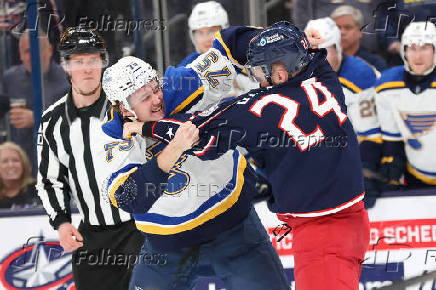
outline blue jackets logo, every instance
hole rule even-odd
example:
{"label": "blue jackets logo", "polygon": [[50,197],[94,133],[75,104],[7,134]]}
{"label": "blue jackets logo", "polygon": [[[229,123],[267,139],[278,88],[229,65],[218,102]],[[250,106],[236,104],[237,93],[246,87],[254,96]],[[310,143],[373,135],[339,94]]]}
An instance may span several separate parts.
{"label": "blue jackets logo", "polygon": [[2,260],[0,267],[0,289],[36,289],[40,290],[44,289],[53,289],[66,290],[75,289],[72,272],[71,260],[72,254],[64,252],[58,242],[53,242],[43,241],[41,237],[34,243],[28,243],[11,253]]}

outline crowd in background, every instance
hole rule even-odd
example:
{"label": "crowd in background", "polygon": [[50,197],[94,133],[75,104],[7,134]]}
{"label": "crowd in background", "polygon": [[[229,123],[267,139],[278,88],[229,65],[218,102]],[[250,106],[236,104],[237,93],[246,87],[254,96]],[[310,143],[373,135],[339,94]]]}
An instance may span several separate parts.
{"label": "crowd in background", "polygon": [[[372,97],[362,99],[356,109],[362,118],[365,113],[377,118],[376,112],[388,114],[386,108],[379,110],[375,105],[384,103],[375,99],[376,94],[386,93],[386,85],[403,81],[403,85],[394,89],[410,88],[413,93],[409,97],[420,96],[426,88],[431,89],[436,87],[434,72],[435,57],[430,59],[429,73],[416,74],[412,68],[412,79],[389,79],[395,66],[403,66],[405,61],[401,37],[406,27],[412,22],[430,22],[436,20],[436,3],[430,0],[414,1],[373,0],[369,1],[296,0],[286,1],[279,1],[267,14],[267,24],[283,19],[291,21],[304,30],[312,20],[330,17],[332,28],[324,36],[328,41],[331,31],[338,29],[340,35],[339,40],[333,36],[330,45],[335,52],[329,55],[338,57],[330,62],[343,80],[342,85],[356,95],[372,88]],[[25,31],[26,21],[26,2],[3,0],[0,8],[1,14],[0,22],[2,47],[0,83],[0,116],[1,120],[0,171],[0,208],[16,209],[36,206],[40,203],[35,193],[34,185],[37,169],[34,136],[34,115],[32,104],[32,94],[29,33]],[[362,142],[373,142],[365,144],[362,158],[367,170],[365,183],[366,189],[375,200],[383,190],[407,189],[411,185],[404,182],[403,174],[420,179],[422,187],[436,186],[436,162],[422,170],[412,167],[414,161],[407,158],[423,159],[422,153],[431,154],[431,150],[423,150],[422,144],[417,141],[418,136],[430,135],[429,131],[436,131],[436,111],[429,111],[422,111],[427,123],[411,126],[411,134],[403,138],[402,130],[388,127],[383,116],[372,128],[356,130]],[[43,110],[53,104],[70,90],[71,85],[59,62],[59,55],[56,49],[60,34],[66,27],[79,25],[90,20],[113,19],[133,19],[132,6],[120,1],[79,1],[45,0],[40,11],[42,31],[40,35],[41,67],[43,78]],[[188,18],[194,5],[201,1],[183,1],[167,0],[168,16],[161,24],[169,30],[170,46],[170,65],[177,65],[189,54],[197,49],[192,45],[188,25]],[[107,43],[111,64],[123,56],[134,53],[132,32],[99,28]],[[223,1],[218,1],[227,12],[230,25],[249,25],[249,17],[240,6],[248,6],[247,1]],[[353,62],[356,57],[370,68],[364,85],[358,81],[347,79],[346,64]],[[155,67],[153,33],[155,28],[152,22],[149,31],[143,31],[144,44],[145,60]],[[152,1],[143,1],[139,7],[141,19],[153,19]],[[405,117],[404,122],[416,124],[416,115]],[[416,87],[411,88],[409,84],[420,84],[427,81],[427,87],[423,86],[417,91]],[[378,134],[369,135],[368,130],[378,130]],[[436,34],[432,48],[434,56],[436,39]],[[388,168],[380,164],[391,164]],[[410,73],[407,68],[405,74]],[[420,150],[421,155],[415,152]]]}

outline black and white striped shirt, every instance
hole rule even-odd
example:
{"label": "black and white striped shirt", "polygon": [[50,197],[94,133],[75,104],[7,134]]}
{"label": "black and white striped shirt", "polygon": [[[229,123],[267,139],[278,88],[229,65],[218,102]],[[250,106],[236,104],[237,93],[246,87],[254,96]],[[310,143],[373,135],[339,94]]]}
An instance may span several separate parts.
{"label": "black and white striped shirt", "polygon": [[103,132],[101,128],[108,105],[106,98],[102,89],[100,97],[93,105],[80,109],[76,108],[72,99],[71,92],[47,109],[43,114],[38,134],[38,158],[39,164],[37,190],[50,219],[50,223],[56,230],[60,224],[71,221],[70,204],[71,197],[74,200],[82,216],[83,222],[90,225],[106,226],[119,224],[131,219],[130,214],[114,207],[99,193],[104,181],[111,173],[105,160],[98,157],[105,153],[105,144],[107,137]]}

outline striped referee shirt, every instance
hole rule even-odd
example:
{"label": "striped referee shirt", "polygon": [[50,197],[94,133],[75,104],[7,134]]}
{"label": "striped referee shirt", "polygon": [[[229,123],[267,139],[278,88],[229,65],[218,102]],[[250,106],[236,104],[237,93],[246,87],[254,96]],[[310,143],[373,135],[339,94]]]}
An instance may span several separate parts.
{"label": "striped referee shirt", "polygon": [[43,114],[38,134],[38,159],[39,163],[37,188],[44,207],[49,216],[51,225],[56,229],[64,222],[71,222],[70,200],[73,199],[79,210],[85,224],[101,226],[116,225],[131,219],[131,215],[115,207],[99,192],[109,174],[105,160],[95,157],[105,153],[105,136],[101,128],[108,105],[104,92],[101,89],[101,95],[95,103],[85,108],[77,109],[73,102],[71,91],[65,96],[47,109]]}

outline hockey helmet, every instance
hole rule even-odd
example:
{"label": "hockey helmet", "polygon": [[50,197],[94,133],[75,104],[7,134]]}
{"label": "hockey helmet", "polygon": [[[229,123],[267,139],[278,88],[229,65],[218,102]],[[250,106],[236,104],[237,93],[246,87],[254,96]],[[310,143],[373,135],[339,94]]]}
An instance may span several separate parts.
{"label": "hockey helmet", "polygon": [[[134,105],[129,102],[130,96],[135,92],[152,81],[156,81],[160,89],[158,74],[151,66],[151,65],[138,58],[132,56],[128,56],[122,58],[116,63],[105,70],[103,75],[102,86],[108,100],[114,105],[115,105],[117,101],[120,103],[130,112],[136,117],[136,115],[133,109]],[[143,95],[142,99],[148,97],[148,95]]]}
{"label": "hockey helmet", "polygon": [[319,45],[319,48],[326,48],[335,45],[337,51],[340,56],[342,54],[341,43],[341,33],[338,27],[334,21],[329,17],[324,17],[326,18],[321,18],[309,21],[306,26],[305,31],[309,29],[314,29],[318,31],[320,36],[326,41]]}
{"label": "hockey helmet", "polygon": [[433,64],[430,69],[423,73],[423,75],[427,75],[432,72],[436,65],[436,26],[432,22],[428,21],[426,22],[413,22],[408,25],[404,31],[401,40],[400,54],[403,60],[405,65],[405,69],[412,74],[415,74],[411,70],[406,57],[406,47],[414,44],[420,46],[425,44],[429,44],[433,45],[434,53]]}
{"label": "hockey helmet", "polygon": [[206,27],[221,26],[222,29],[227,28],[229,25],[228,16],[226,11],[221,4],[215,1],[209,1],[207,2],[199,3],[195,5],[188,20],[188,23],[191,40],[198,52],[194,39],[194,31]]}
{"label": "hockey helmet", "polygon": [[64,66],[66,62],[72,54],[95,53],[100,53],[102,58],[103,64],[103,68],[107,66],[109,62],[108,53],[106,48],[106,44],[104,40],[98,33],[97,30],[78,27],[69,27],[66,31],[62,33],[60,40],[59,46],[59,50]]}
{"label": "hockey helmet", "polygon": [[309,51],[309,43],[305,34],[292,24],[286,21],[280,21],[266,29],[252,39],[249,45],[247,56],[248,61],[246,65],[247,72],[258,81],[266,80],[270,81],[272,70],[272,63],[281,62],[286,66],[287,70],[290,74],[294,73],[303,68],[309,63],[312,57]]}

